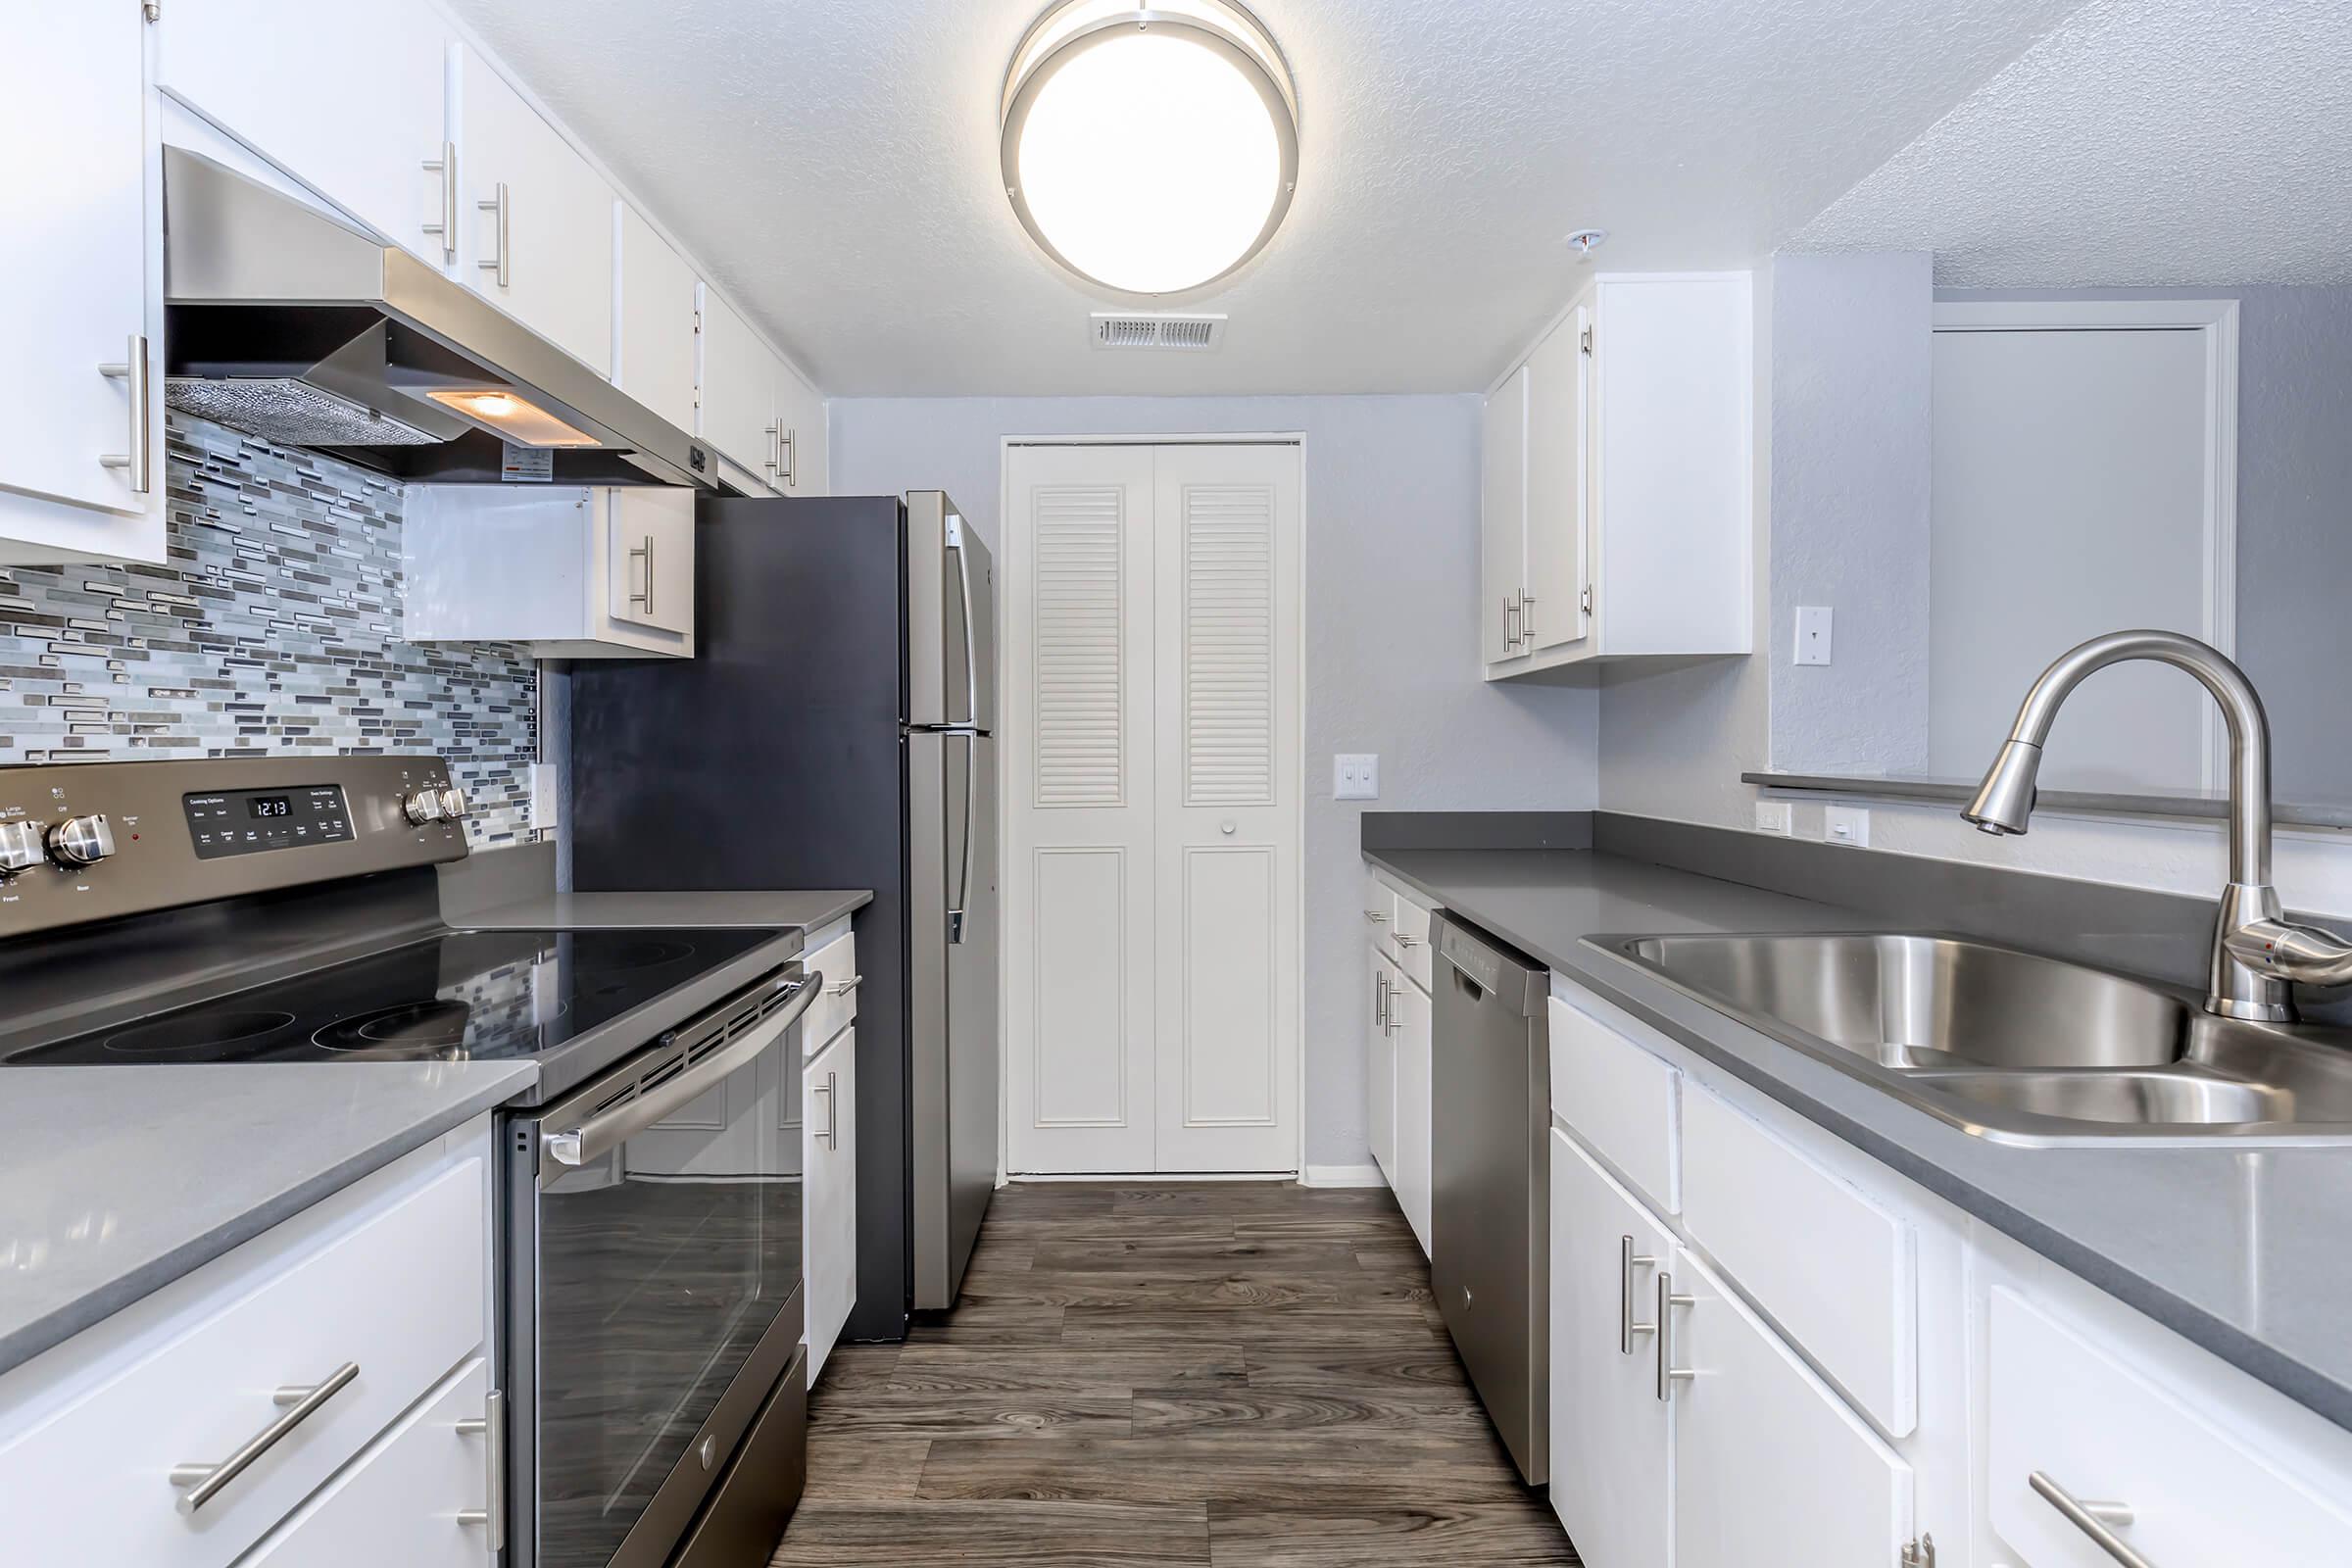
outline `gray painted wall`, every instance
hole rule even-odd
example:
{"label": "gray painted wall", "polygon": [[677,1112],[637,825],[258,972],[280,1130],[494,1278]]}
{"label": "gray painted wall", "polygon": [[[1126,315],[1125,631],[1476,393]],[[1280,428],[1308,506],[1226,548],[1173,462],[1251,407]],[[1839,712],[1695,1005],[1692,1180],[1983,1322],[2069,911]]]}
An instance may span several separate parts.
{"label": "gray painted wall", "polygon": [[[1477,678],[1480,454],[1479,399],[1466,396],[1190,399],[851,399],[830,404],[830,485],[840,495],[945,487],[993,546],[1000,538],[1002,442],[1005,436],[1302,432],[1304,440],[1305,1152],[1312,1165],[1368,1164],[1364,1063],[1368,956],[1359,904],[1358,815],[1362,809],[1586,809],[1596,800],[1596,693],[1591,689],[1490,687]],[[1331,755],[1340,751],[1379,753],[1383,795],[1378,803],[1338,803],[1331,798]]]}
{"label": "gray painted wall", "polygon": [[[1933,256],[1920,253],[1785,256],[1774,263],[1771,505],[1769,654],[1773,754],[1779,764],[1822,771],[1919,772],[1928,760],[1931,687],[1929,661]],[[1826,666],[1796,666],[1790,658],[1797,606],[1825,606],[1834,612],[1834,662]]]}

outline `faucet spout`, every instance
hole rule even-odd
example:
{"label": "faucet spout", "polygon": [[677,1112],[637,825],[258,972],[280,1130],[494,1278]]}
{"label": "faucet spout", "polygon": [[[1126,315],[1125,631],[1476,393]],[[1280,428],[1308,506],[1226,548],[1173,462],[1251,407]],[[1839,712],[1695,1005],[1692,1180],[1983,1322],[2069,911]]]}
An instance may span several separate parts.
{"label": "faucet spout", "polygon": [[2352,984],[2352,945],[2330,932],[2285,922],[2272,877],[2272,817],[2270,737],[2266,712],[2252,683],[2230,660],[2204,642],[2165,630],[2131,630],[2093,638],[2063,655],[2038,677],[2026,697],[2008,739],[1962,816],[1987,834],[2014,835],[2026,832],[2035,805],[2035,779],[2043,749],[2057,712],[2083,678],[2114,663],[2142,660],[2173,665],[2197,679],[2222,707],[2230,738],[2229,882],[2219,904],[2206,1010],[2233,1017],[2281,1022],[2295,1018],[2290,982],[2328,985]]}

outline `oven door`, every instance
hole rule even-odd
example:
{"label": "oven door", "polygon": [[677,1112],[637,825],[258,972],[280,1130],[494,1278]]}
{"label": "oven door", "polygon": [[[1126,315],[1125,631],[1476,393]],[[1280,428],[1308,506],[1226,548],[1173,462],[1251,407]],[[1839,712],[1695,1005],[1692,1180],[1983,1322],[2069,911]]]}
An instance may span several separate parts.
{"label": "oven door", "polygon": [[797,964],[682,1028],[564,1100],[510,1124],[508,1350],[513,1393],[511,1560],[517,1568],[648,1568],[666,1562],[740,1439],[792,1361],[803,1328],[799,1019],[823,984]]}

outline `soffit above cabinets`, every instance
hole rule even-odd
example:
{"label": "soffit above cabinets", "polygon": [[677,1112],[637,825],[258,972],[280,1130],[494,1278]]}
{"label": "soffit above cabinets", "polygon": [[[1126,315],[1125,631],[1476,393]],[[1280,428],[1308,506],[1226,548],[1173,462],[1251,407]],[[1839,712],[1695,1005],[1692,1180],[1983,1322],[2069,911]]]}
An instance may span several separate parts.
{"label": "soffit above cabinets", "polygon": [[[449,0],[455,10],[574,128],[831,395],[1471,391],[1482,388],[1579,286],[1567,234],[1588,222],[1609,227],[1611,270],[1742,268],[1765,254],[2071,13],[2080,0],[1795,0],[1574,7],[1547,0],[1257,0],[1251,8],[1286,52],[1298,86],[1301,172],[1295,205],[1267,250],[1213,288],[1151,302],[1086,288],[1037,250],[1006,201],[998,167],[998,112],[1005,63],[1044,0],[900,0],[884,5],[745,7],[734,0],[576,0],[558,28],[522,0]],[[1100,354],[1069,327],[1092,310],[1223,313],[1235,331],[1215,354]]]}

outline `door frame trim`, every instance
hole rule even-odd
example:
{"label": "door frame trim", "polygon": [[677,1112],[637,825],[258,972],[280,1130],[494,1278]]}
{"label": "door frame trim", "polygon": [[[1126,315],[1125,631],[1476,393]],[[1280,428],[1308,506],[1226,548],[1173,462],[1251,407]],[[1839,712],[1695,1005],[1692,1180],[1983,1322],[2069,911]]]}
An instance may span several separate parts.
{"label": "door frame trim", "polygon": [[[1994,331],[2191,330],[2202,333],[2205,352],[2205,452],[2208,486],[2203,506],[2204,600],[2201,630],[2205,640],[2226,655],[2235,658],[2237,548],[2237,478],[2240,302],[2234,298],[2183,294],[2179,298],[1936,300],[1932,308],[1932,333]],[[2207,789],[2223,789],[2228,778],[2228,738],[2219,705],[2202,703],[2203,783]]]}
{"label": "door frame trim", "polygon": [[[1294,1018],[1297,1043],[1294,1162],[1288,1171],[1164,1174],[1164,1180],[1301,1180],[1308,1168],[1305,1153],[1308,1057],[1306,957],[1312,947],[1307,917],[1307,858],[1306,780],[1309,710],[1307,654],[1310,599],[1308,546],[1312,516],[1304,431],[1195,431],[1175,433],[1005,434],[1000,438],[996,554],[1007,558],[1005,532],[1010,519],[1009,460],[1014,449],[1035,447],[1285,446],[1298,448],[1299,507],[1297,632],[1293,651],[1298,674],[1298,786],[1293,817],[1298,852],[1297,898],[1293,912],[1299,938],[1301,970]],[[1009,1014],[1010,986],[999,984],[1000,1114],[998,1187],[1009,1185],[1009,1093],[1012,1042]],[[1003,651],[1008,644],[1001,618],[1007,595],[999,592],[999,741],[1004,740]],[[1008,846],[1009,792],[999,791],[998,843]],[[1043,1177],[1025,1174],[1019,1180],[1087,1180],[1101,1177]]]}

